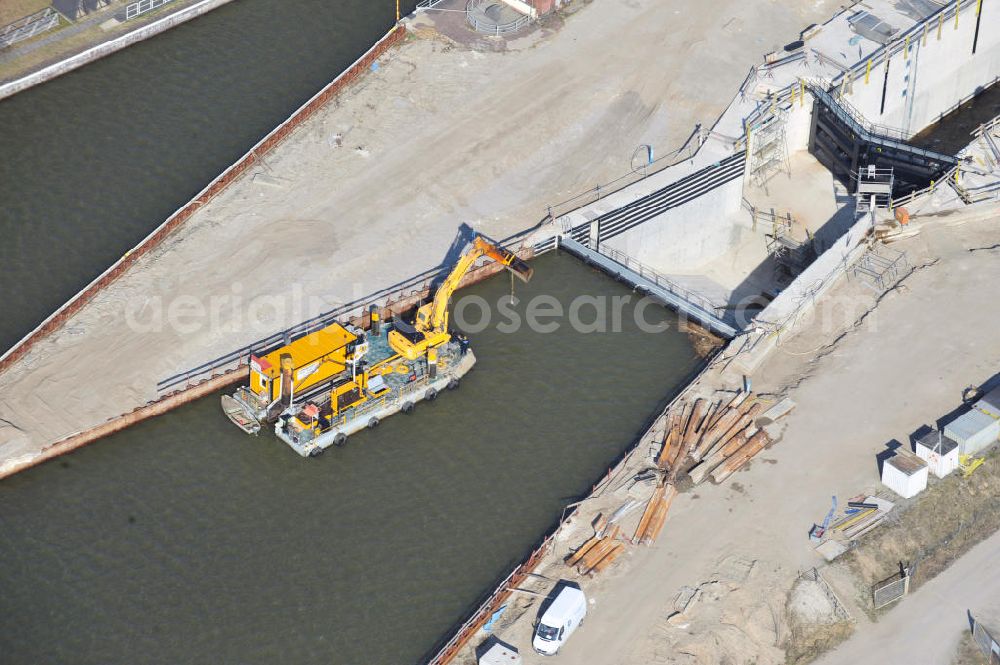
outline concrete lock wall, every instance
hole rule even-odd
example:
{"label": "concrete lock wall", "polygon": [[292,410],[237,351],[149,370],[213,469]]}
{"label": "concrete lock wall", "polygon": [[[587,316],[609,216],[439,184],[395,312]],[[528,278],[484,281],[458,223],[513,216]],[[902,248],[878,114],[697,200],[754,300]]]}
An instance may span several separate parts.
{"label": "concrete lock wall", "polygon": [[846,84],[844,97],[873,123],[903,130],[911,136],[935,121],[996,79],[1000,70],[1000,0],[973,0],[961,5],[957,26],[953,10],[931,18],[901,39],[873,58],[870,73],[857,76]]}
{"label": "concrete lock wall", "polygon": [[750,375],[780,342],[782,336],[790,332],[802,318],[811,313],[820,297],[828,291],[868,247],[865,241],[872,226],[872,219],[866,215],[860,219],[827,250],[812,263],[755,318],[754,330],[744,345],[734,351],[737,355],[734,365],[742,373]]}
{"label": "concrete lock wall", "polygon": [[726,253],[749,226],[749,218],[744,226],[738,223],[742,199],[743,178],[740,177],[714,189],[687,203],[668,210],[660,215],[608,240],[603,244],[621,251],[641,262],[665,273],[691,271]]}
{"label": "concrete lock wall", "polygon": [[797,97],[796,101],[792,102],[792,108],[786,119],[786,144],[789,154],[799,151],[804,151],[808,150],[814,101],[813,97],[807,93],[801,97]]}

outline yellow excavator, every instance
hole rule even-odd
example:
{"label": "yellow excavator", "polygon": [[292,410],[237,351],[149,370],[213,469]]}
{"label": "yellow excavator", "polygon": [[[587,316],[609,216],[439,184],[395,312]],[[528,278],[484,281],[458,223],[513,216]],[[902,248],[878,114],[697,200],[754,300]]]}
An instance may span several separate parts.
{"label": "yellow excavator", "polygon": [[496,245],[477,235],[474,239],[471,248],[464,254],[438,289],[432,301],[423,305],[418,309],[412,326],[402,321],[396,321],[388,335],[388,343],[395,352],[410,360],[415,360],[425,355],[427,351],[450,341],[452,336],[448,329],[449,316],[448,307],[452,295],[465,275],[480,257],[489,257],[523,281],[528,283],[534,270],[512,252]]}

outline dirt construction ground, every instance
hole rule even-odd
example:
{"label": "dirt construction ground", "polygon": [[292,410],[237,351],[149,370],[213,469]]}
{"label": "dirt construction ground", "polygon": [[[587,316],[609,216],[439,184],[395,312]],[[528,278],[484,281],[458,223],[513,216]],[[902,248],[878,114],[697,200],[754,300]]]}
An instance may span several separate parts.
{"label": "dirt construction ground", "polygon": [[[994,205],[987,219],[958,224],[956,216],[922,226],[919,234],[892,245],[906,253],[913,271],[880,299],[857,280],[843,279],[819,303],[814,316],[769,356],[753,380],[757,393],[790,396],[798,406],[779,423],[783,428],[776,443],[723,485],[701,485],[680,494],[674,501],[666,527],[653,547],[630,547],[617,564],[597,578],[580,581],[592,601],[586,625],[563,647],[563,662],[596,665],[663,663],[689,664],[806,662],[851,634],[866,635],[873,629],[855,590],[856,579],[833,568],[822,569],[825,561],[811,548],[807,533],[829,510],[831,494],[846,497],[881,491],[876,457],[890,441],[908,442],[910,434],[952,412],[961,402],[963,388],[988,382],[1000,371],[1000,340],[995,333],[999,318],[995,308],[983,306],[983,292],[1000,277],[998,211]],[[549,662],[531,652],[529,641],[537,607],[523,608],[523,619],[498,631],[498,637],[522,649],[527,664]],[[819,567],[853,619],[838,621],[823,596],[796,578],[815,567]],[[948,637],[935,647],[944,655],[921,662],[948,662],[957,648],[964,611],[954,602],[946,607]],[[873,547],[868,555],[870,566],[884,567],[888,576],[906,552]],[[926,561],[933,567],[931,547],[919,547],[941,530],[922,532],[918,518],[904,547],[928,550]],[[556,557],[540,571],[550,578],[573,578],[568,568]],[[961,491],[963,502],[995,481],[985,475]],[[681,616],[669,617],[680,608],[685,587],[698,592]],[[890,662],[853,657],[828,662]],[[993,575],[979,580],[1000,588],[1000,577]],[[911,598],[887,614],[904,610]],[[992,465],[976,473],[992,474]],[[906,627],[894,639],[914,637],[905,635]]]}
{"label": "dirt construction ground", "polygon": [[536,224],[551,204],[628,172],[635,147],[646,142],[661,156],[678,147],[698,122],[712,123],[732,99],[750,67],[766,52],[795,39],[804,26],[829,18],[838,6],[833,0],[720,0],[709,7],[678,0],[602,0],[573,3],[574,12],[498,49],[478,50],[441,37],[424,18],[409,41],[339,100],[317,115],[267,158],[266,167],[248,175],[196,214],[187,226],[0,377],[0,468],[35,456],[42,446],[156,399],[157,381],[222,355],[307,318],[442,263],[462,223],[497,238]]}

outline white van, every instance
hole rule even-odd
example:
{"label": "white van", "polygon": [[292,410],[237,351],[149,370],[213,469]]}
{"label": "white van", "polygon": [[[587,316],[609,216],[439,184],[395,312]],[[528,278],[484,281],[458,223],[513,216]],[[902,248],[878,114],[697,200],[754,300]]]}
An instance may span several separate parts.
{"label": "white van", "polygon": [[543,655],[555,655],[569,637],[584,620],[587,610],[587,602],[584,594],[580,588],[569,586],[563,586],[550,605],[543,614],[537,626],[532,644],[535,651]]}

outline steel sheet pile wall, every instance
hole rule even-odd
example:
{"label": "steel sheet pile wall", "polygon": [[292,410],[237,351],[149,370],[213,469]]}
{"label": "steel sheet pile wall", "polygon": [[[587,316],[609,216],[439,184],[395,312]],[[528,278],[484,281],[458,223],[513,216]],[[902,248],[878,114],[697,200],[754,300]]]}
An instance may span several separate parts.
{"label": "steel sheet pile wall", "polygon": [[23,356],[39,341],[59,328],[85,305],[102,289],[108,286],[151,250],[160,244],[195,213],[257,163],[302,124],[358,78],[382,55],[405,38],[405,29],[395,27],[360,58],[258,143],[248,152],[214,180],[191,201],[177,211],[155,230],[102,274],[50,316],[41,324],[0,357],[0,372],[4,371]]}

